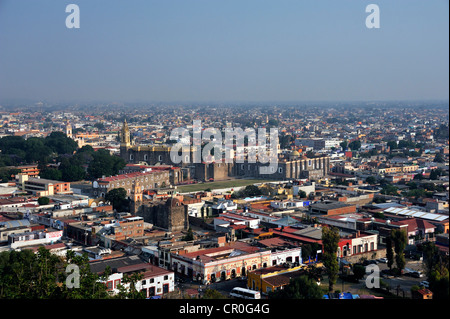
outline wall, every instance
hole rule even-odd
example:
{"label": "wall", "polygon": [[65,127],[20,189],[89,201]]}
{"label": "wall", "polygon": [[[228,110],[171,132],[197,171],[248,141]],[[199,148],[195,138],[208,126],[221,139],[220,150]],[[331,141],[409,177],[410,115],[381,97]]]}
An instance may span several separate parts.
{"label": "wall", "polygon": [[383,248],[375,251],[372,251],[346,257],[342,259],[344,259],[349,262],[351,263],[355,263],[360,262],[362,258],[369,260],[381,258],[385,258],[386,256],[386,250],[387,249]]}

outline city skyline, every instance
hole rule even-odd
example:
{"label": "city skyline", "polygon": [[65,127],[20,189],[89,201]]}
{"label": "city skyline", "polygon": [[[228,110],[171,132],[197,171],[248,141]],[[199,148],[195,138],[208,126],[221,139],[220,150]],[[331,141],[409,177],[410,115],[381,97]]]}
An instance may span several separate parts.
{"label": "city skyline", "polygon": [[[244,1],[211,2],[198,0],[189,2],[135,1],[127,4],[97,1],[93,3],[80,0],[73,2],[80,7],[80,29],[68,29],[65,24],[67,3],[52,1],[42,1],[38,4],[27,1],[0,1],[0,88],[0,104],[18,101],[80,102],[105,101],[122,103],[127,102],[199,102],[264,102],[401,101],[448,101],[448,2],[442,1],[421,2],[417,1],[336,2],[328,1]],[[374,2],[380,7],[380,29],[368,29],[364,23],[368,15],[364,8]]]}

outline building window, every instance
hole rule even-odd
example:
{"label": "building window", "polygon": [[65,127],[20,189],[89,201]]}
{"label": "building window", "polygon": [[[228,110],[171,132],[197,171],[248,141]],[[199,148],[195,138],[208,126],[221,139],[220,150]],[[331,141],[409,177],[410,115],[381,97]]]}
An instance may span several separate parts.
{"label": "building window", "polygon": [[164,278],[164,280],[168,280],[168,275],[165,275]]}
{"label": "building window", "polygon": [[158,157],[158,161],[162,161],[162,155],[159,155]]}

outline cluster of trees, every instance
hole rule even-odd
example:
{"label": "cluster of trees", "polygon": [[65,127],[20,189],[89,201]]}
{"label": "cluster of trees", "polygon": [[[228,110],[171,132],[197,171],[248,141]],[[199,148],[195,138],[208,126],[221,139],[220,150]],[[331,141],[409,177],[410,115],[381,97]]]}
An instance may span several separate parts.
{"label": "cluster of trees", "polygon": [[320,248],[320,245],[316,243],[313,243],[309,244],[304,244],[302,247],[302,258],[304,261],[309,260],[310,257],[312,260],[315,259],[317,252]]}
{"label": "cluster of trees", "polygon": [[380,193],[386,195],[398,196],[398,187],[394,186],[390,184],[385,184],[381,186],[383,187],[382,188],[380,192]]}
{"label": "cluster of trees", "polygon": [[[391,231],[390,236],[386,238],[386,257],[388,261],[387,264],[389,269],[394,270],[396,273],[400,274],[405,267],[406,263],[404,251],[406,247],[408,240],[406,230],[395,229]],[[397,266],[393,269],[394,264]]]}
{"label": "cluster of trees", "polygon": [[233,193],[231,196],[233,198],[247,197],[260,196],[262,195],[262,192],[257,186],[253,185],[248,185],[243,189],[239,191]]}
{"label": "cluster of trees", "polygon": [[33,137],[26,139],[21,136],[7,136],[0,138],[0,146],[1,154],[0,165],[4,166],[26,164],[41,162],[48,163],[55,155],[72,154],[76,150],[78,146],[76,142],[68,137],[62,132],[53,132],[44,138],[40,137]]}
{"label": "cluster of trees", "polygon": [[[129,277],[125,276],[122,281],[118,295],[114,296],[110,295],[104,283],[111,273],[109,267],[101,276],[90,271],[87,254],[77,255],[72,251],[68,251],[65,258],[52,254],[42,246],[36,254],[32,250],[12,251],[5,251],[0,253],[0,299],[103,299],[116,298],[131,299],[144,298],[143,293],[136,290],[134,285],[141,279],[142,275],[136,274]],[[79,288],[75,287],[71,288],[66,285],[66,280],[72,281],[70,277],[74,272],[68,268],[69,265],[77,265],[79,272]]]}
{"label": "cluster of trees", "polygon": [[5,183],[9,181],[12,177],[18,173],[19,173],[19,170],[17,169],[4,167],[0,167],[0,178],[1,182]]}
{"label": "cluster of trees", "polygon": [[[1,152],[0,161],[0,167],[16,165],[37,163],[41,172],[40,176],[44,178],[69,182],[78,181],[85,179],[94,179],[117,174],[126,164],[124,160],[116,156],[110,155],[109,151],[103,150],[96,151],[90,146],[84,146],[79,149],[77,143],[62,132],[53,132],[44,138],[36,137],[25,139],[19,136],[7,136],[0,139],[0,148]],[[0,177],[4,181],[11,178],[9,177],[15,173],[3,169]],[[57,168],[48,167],[47,164],[52,163],[60,163]]]}
{"label": "cluster of trees", "polygon": [[303,275],[293,279],[291,279],[289,284],[281,290],[274,291],[269,293],[269,298],[272,299],[322,299],[323,293],[321,289],[317,284],[316,280],[312,278],[307,275]]}
{"label": "cluster of trees", "polygon": [[344,140],[344,141],[340,143],[340,145],[344,151],[348,148],[351,150],[359,150],[361,148],[361,144],[360,140],[355,140],[349,143],[347,140]]}
{"label": "cluster of trees", "polygon": [[433,293],[433,299],[443,299],[448,300],[450,295],[449,294],[449,256],[445,256],[439,252],[439,250],[433,242],[427,242],[422,245],[421,250],[423,251],[425,267],[426,271],[427,278],[430,284],[430,289]]}
{"label": "cluster of trees", "polygon": [[130,203],[130,201],[127,197],[127,191],[123,188],[116,188],[106,193],[105,198],[105,200],[110,202],[114,209],[118,211],[128,211]]}

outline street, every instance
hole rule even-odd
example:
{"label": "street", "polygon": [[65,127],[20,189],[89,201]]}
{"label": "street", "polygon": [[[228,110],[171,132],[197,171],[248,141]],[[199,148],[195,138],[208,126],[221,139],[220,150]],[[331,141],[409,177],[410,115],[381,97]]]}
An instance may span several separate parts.
{"label": "street", "polygon": [[[381,280],[388,285],[391,293],[397,294],[397,287],[399,290],[398,295],[403,297],[403,291],[405,297],[411,297],[411,288],[415,285],[419,286],[419,282],[427,280],[425,276],[418,278],[407,275],[406,274],[399,277],[387,277],[381,275],[381,271],[388,269],[387,264],[383,263],[378,263],[377,265],[380,271],[380,280]],[[361,279],[359,283],[342,282],[341,278],[336,282],[335,289],[338,289],[344,292],[350,292],[354,294],[371,294],[371,290],[366,286],[366,277],[371,274],[366,274],[363,279]],[[424,272],[423,265],[421,261],[411,260],[407,260],[405,268],[407,270],[421,271]]]}
{"label": "street", "polygon": [[200,295],[207,289],[212,289],[216,290],[222,294],[227,297],[232,289],[235,287],[241,287],[246,288],[247,280],[243,280],[239,278],[227,280],[225,281],[221,281],[207,285],[202,285],[196,281],[190,280],[185,279],[184,282],[178,284],[175,286],[182,291],[186,291],[188,289],[193,289],[199,291]]}

